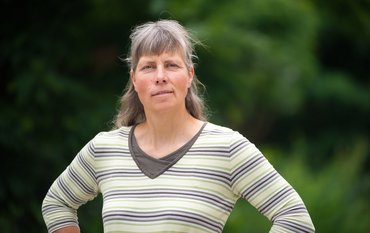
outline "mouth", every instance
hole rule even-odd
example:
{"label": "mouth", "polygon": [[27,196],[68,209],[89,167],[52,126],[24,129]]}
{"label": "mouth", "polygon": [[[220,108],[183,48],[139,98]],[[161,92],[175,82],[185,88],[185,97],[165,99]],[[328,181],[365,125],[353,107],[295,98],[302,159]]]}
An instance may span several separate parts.
{"label": "mouth", "polygon": [[173,91],[167,90],[161,90],[163,91],[158,91],[153,93],[152,96],[158,96],[162,95],[171,94],[173,93]]}

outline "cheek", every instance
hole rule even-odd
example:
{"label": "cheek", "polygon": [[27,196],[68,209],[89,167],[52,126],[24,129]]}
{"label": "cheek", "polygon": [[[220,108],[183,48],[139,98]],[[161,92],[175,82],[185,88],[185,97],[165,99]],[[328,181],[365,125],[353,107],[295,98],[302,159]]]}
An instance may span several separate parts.
{"label": "cheek", "polygon": [[150,92],[146,89],[144,85],[137,85],[135,89],[136,92],[140,100],[143,100],[143,98],[146,98],[144,97],[148,95],[146,94]]}
{"label": "cheek", "polygon": [[133,84],[136,92],[140,93],[145,92],[149,84],[147,81],[148,80],[142,79],[135,79],[135,81],[133,81]]}
{"label": "cheek", "polygon": [[146,98],[148,91],[143,87],[145,86],[139,85],[135,85],[135,91],[137,95],[137,96],[141,103],[142,103],[146,102]]}

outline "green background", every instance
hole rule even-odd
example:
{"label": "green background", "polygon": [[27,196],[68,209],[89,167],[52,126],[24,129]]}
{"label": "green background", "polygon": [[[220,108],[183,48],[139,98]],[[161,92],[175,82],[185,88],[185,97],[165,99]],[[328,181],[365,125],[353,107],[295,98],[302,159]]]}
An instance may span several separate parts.
{"label": "green background", "polygon": [[[21,1],[1,0],[0,70],[1,74],[0,96],[0,147],[1,151],[0,188],[0,231],[6,233],[28,232],[33,233],[46,232],[40,209],[42,201],[50,185],[85,144],[100,131],[110,130],[117,107],[117,102],[128,79],[128,67],[118,58],[126,56],[129,44],[128,37],[133,26],[152,20],[163,18],[176,19],[189,28],[206,46],[196,48],[198,56],[196,71],[198,78],[208,87],[205,96],[211,111],[210,121],[239,131],[258,146],[273,165],[294,187],[302,197],[313,219],[317,232],[370,232],[370,120],[370,89],[369,85],[370,49],[370,1],[318,0],[234,0],[222,1],[200,0],[176,1],[157,0],[147,1],[91,0],[65,1],[57,0],[43,1],[37,0]],[[267,232],[271,224],[245,201],[241,200],[237,204],[223,232]],[[79,216],[82,232],[102,232],[101,213],[101,196],[80,208]]]}

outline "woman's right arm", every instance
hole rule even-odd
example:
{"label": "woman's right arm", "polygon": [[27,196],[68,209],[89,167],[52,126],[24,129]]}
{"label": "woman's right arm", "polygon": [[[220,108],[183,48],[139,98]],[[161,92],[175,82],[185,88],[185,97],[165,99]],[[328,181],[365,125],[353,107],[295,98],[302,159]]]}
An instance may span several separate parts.
{"label": "woman's right arm", "polygon": [[71,163],[57,179],[53,183],[45,197],[42,204],[42,213],[49,233],[79,233],[80,231],[78,225],[77,214],[77,210],[81,205],[94,198],[98,192],[98,187],[95,174],[95,165],[93,139],[80,151]]}

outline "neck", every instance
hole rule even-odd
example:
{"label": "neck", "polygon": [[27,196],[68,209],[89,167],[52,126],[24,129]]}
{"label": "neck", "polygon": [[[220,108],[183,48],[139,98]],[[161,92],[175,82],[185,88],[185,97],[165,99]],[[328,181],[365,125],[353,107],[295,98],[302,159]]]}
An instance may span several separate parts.
{"label": "neck", "polygon": [[204,122],[192,117],[186,110],[184,111],[157,114],[147,114],[145,122],[137,126],[135,130],[135,136],[140,147],[149,154],[153,155],[156,157],[160,157],[180,147],[192,138],[198,131]]}
{"label": "neck", "polygon": [[155,114],[151,114],[147,115],[146,121],[143,126],[145,126],[147,133],[157,140],[162,138],[166,140],[176,135],[179,135],[179,132],[185,132],[188,127],[194,124],[197,120],[190,115],[187,111],[178,111],[180,112],[165,113]]}

